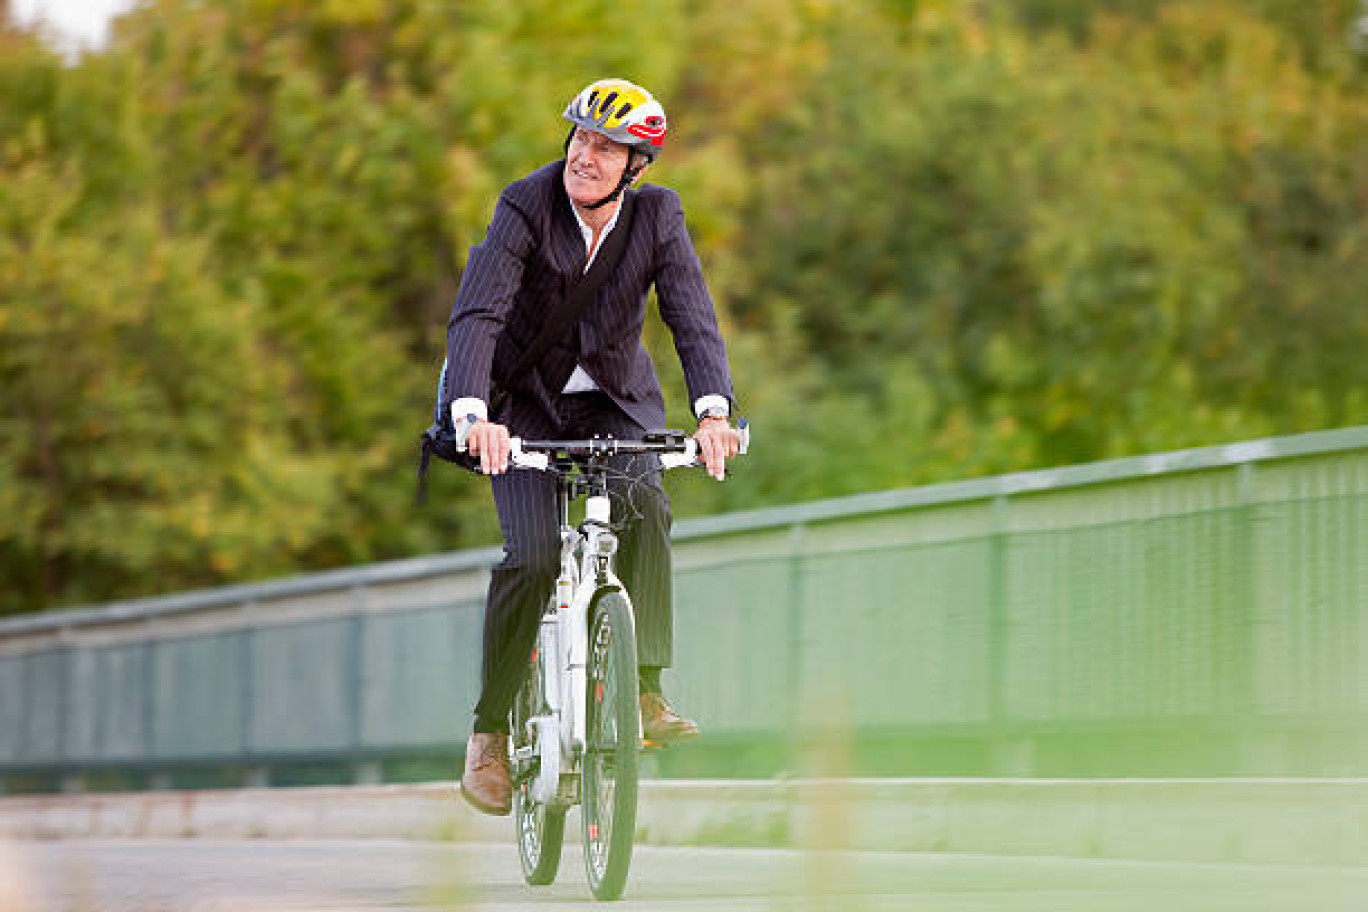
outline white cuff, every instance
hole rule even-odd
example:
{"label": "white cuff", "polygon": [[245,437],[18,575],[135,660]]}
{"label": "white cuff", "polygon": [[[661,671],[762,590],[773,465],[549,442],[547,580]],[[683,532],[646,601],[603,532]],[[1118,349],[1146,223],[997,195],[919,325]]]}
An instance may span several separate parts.
{"label": "white cuff", "polygon": [[463,397],[452,401],[450,408],[453,424],[458,424],[465,420],[468,415],[474,415],[477,420],[487,420],[488,415],[486,403],[481,399],[473,397]]}
{"label": "white cuff", "polygon": [[705,410],[716,408],[721,409],[724,414],[730,415],[730,401],[724,396],[712,394],[702,396],[697,399],[694,404],[694,413],[696,417],[700,417]]}

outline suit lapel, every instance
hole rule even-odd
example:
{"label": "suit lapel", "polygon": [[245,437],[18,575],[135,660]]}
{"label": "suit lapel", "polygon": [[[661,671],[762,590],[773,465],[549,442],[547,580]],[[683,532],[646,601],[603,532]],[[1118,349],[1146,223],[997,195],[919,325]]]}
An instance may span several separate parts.
{"label": "suit lapel", "polygon": [[563,178],[564,161],[562,167],[556,171],[556,185],[553,191],[553,204],[551,218],[550,244],[553,262],[571,284],[582,274],[586,255],[583,238],[564,187]]}

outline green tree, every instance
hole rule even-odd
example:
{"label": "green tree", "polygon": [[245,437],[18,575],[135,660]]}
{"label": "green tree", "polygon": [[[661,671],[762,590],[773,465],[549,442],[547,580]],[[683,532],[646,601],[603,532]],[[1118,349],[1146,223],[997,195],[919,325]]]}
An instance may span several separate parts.
{"label": "green tree", "polygon": [[[558,155],[566,126],[555,113],[590,78],[616,73],[652,86],[672,113],[672,143],[649,177],[681,191],[729,341],[738,392],[757,441],[735,484],[673,481],[680,516],[1363,421],[1366,402],[1368,122],[1364,67],[1345,41],[1352,0],[1203,2],[1033,0],[1007,8],[963,0],[834,4],[818,0],[654,0],[630,14],[611,2],[149,0],[116,22],[110,47],[67,62],[0,16],[0,379],[10,394],[0,407],[0,611],[108,599],[486,543],[497,535],[486,485],[455,472],[436,470],[430,508],[412,508],[417,433],[427,422],[449,311],[469,247],[480,240],[501,186]],[[686,395],[667,332],[656,322],[647,333],[677,424],[688,426]]]}

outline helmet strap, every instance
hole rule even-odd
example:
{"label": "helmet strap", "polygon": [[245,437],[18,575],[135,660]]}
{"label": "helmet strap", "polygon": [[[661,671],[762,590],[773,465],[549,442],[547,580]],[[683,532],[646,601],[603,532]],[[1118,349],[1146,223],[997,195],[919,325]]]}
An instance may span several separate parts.
{"label": "helmet strap", "polygon": [[638,153],[634,150],[629,150],[629,158],[618,184],[614,191],[606,197],[585,207],[591,210],[600,208],[617,200],[622,194],[636,179],[649,161],[640,164],[636,164]]}
{"label": "helmet strap", "polygon": [[[639,153],[634,149],[629,149],[628,161],[618,184],[611,194],[583,208],[594,210],[610,204],[618,199],[621,195],[636,179],[649,161],[649,158],[640,164],[636,164]],[[564,142],[565,155],[568,160],[569,148],[578,127],[573,124]]]}

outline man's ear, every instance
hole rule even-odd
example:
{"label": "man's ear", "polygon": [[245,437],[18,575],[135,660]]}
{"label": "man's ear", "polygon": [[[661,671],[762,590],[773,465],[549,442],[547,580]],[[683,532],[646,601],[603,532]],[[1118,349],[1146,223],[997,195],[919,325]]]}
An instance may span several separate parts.
{"label": "man's ear", "polygon": [[647,171],[652,163],[652,160],[644,154],[633,150],[632,155],[631,167],[634,173],[633,183],[640,179],[643,174]]}

